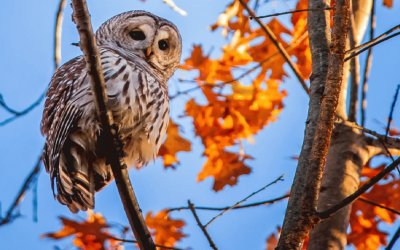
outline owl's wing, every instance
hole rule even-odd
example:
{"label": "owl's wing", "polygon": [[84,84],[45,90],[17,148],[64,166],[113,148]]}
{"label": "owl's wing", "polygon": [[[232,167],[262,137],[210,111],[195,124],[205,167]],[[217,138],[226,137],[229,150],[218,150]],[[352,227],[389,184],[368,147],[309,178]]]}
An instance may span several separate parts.
{"label": "owl's wing", "polygon": [[[43,154],[43,160],[46,170],[50,174],[53,192],[54,193],[54,185],[56,182],[57,188],[57,199],[64,204],[71,204],[76,191],[74,188],[74,182],[78,175],[74,165],[69,163],[71,158],[65,155],[66,150],[68,150],[68,138],[72,131],[76,128],[80,118],[82,117],[83,110],[72,99],[77,95],[76,91],[85,79],[84,75],[86,75],[85,67],[85,63],[82,57],[77,57],[66,63],[56,72],[51,81],[47,95],[41,126],[42,133],[47,136]],[[88,203],[92,203],[93,196],[89,194]],[[77,209],[69,206],[72,211]]]}

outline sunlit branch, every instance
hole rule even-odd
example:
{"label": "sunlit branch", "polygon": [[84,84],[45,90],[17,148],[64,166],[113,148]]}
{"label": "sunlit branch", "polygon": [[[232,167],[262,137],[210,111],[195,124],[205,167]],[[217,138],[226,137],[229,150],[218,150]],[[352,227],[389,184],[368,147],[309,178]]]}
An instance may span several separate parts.
{"label": "sunlit branch", "polygon": [[379,36],[365,43],[358,46],[347,51],[346,52],[347,57],[345,57],[344,61],[346,61],[361,53],[370,48],[396,36],[400,35],[400,32],[397,32],[391,35],[388,35],[391,33],[400,29],[400,25],[398,25],[394,27],[385,32]]}
{"label": "sunlit branch", "polygon": [[57,69],[59,66],[61,59],[61,50],[62,32],[63,16],[63,12],[66,5],[66,0],[60,0],[57,11],[56,16],[55,26],[54,33],[54,67]]}
{"label": "sunlit branch", "polygon": [[178,7],[173,0],[164,0],[162,1],[166,4],[173,10],[179,14],[183,16],[186,16],[187,14],[188,13],[184,10]]}
{"label": "sunlit branch", "polygon": [[[367,56],[365,61],[365,65],[363,75],[362,89],[361,96],[361,126],[365,126],[366,120],[366,114],[367,102],[366,97],[368,89],[368,81],[372,63],[372,49],[371,47],[368,51]],[[370,27],[369,40],[373,40],[376,26],[375,1],[372,1],[371,11],[370,22]]]}
{"label": "sunlit branch", "polygon": [[196,212],[195,206],[190,202],[192,201],[188,200],[188,206],[194,217],[198,225],[202,231],[203,233],[206,237],[209,243],[211,248],[215,250],[217,250],[218,249],[215,244],[211,237],[207,231],[206,228],[201,222]]}
{"label": "sunlit branch", "polygon": [[[265,15],[255,17],[260,19],[264,18],[273,17],[289,14],[297,13],[302,12],[318,11],[322,11],[331,10],[333,9],[329,7],[321,9],[301,9],[289,11],[276,13]],[[250,19],[253,19],[254,17],[250,17]]]}
{"label": "sunlit branch", "polygon": [[78,30],[80,38],[80,47],[83,52],[91,82],[92,90],[96,106],[97,113],[102,126],[102,131],[104,135],[104,143],[109,146],[106,158],[111,167],[125,212],[140,249],[152,250],[156,248],[146,225],[130,181],[126,165],[123,158],[122,144],[118,134],[117,127],[114,123],[112,114],[107,107],[108,98],[106,93],[104,76],[100,62],[100,57],[94,37],[89,13],[86,0],[72,0],[73,14],[73,18]]}
{"label": "sunlit branch", "polygon": [[266,25],[258,18],[256,16],[254,12],[247,4],[244,0],[239,0],[239,1],[244,8],[245,8],[248,13],[250,17],[253,17],[255,21],[259,24],[261,28],[266,34],[270,39],[284,58],[285,60],[293,71],[295,75],[299,81],[301,85],[308,95],[309,93],[309,89],[300,72],[296,65],[292,62],[289,55],[282,45],[277,39],[275,35],[270,28]]}

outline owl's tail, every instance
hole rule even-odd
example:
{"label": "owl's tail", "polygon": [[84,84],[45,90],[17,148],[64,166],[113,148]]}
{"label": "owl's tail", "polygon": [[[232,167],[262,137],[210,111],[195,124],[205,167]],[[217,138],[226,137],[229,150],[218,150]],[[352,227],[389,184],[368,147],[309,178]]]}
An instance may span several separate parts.
{"label": "owl's tail", "polygon": [[91,157],[87,155],[88,151],[81,147],[82,145],[73,140],[73,136],[70,136],[65,142],[58,158],[58,162],[53,160],[44,165],[53,164],[50,174],[52,179],[52,187],[54,193],[54,185],[55,183],[57,192],[54,197],[61,203],[68,206],[71,212],[76,213],[80,210],[86,211],[88,209],[94,209],[94,196],[95,190],[93,178],[94,175]]}

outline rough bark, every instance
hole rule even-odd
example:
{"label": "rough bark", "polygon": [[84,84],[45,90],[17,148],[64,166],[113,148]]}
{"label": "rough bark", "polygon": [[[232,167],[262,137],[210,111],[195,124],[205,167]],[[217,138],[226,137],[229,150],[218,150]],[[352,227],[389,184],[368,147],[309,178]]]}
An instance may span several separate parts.
{"label": "rough bark", "polygon": [[[332,140],[322,182],[321,191],[318,203],[318,210],[321,211],[339,202],[352,193],[358,188],[360,180],[360,173],[363,166],[375,152],[368,146],[365,137],[359,130],[344,126],[336,126],[333,133]],[[351,206],[347,206],[339,211],[331,217],[323,221],[315,227],[311,234],[308,249],[313,250],[321,249],[325,250],[330,249],[344,249],[347,243],[346,238]],[[353,0],[354,30],[358,31],[353,34],[355,43],[359,43],[365,32],[372,4],[372,0]],[[347,84],[347,78],[349,74],[349,64],[344,67],[343,82],[338,106],[337,113],[343,117],[347,117],[346,110]]]}
{"label": "rough bark", "polygon": [[[311,90],[307,123],[303,145],[301,152],[294,182],[292,187],[281,236],[279,240],[277,249],[300,249],[305,238],[313,226],[319,221],[315,213],[323,169],[328,151],[341,86],[343,70],[343,62],[347,32],[349,28],[349,0],[337,0],[336,4],[332,37],[333,42],[329,43],[329,12],[309,12],[308,25],[313,64],[313,74],[311,78]],[[329,7],[329,1],[309,0],[309,9],[320,9]]]}

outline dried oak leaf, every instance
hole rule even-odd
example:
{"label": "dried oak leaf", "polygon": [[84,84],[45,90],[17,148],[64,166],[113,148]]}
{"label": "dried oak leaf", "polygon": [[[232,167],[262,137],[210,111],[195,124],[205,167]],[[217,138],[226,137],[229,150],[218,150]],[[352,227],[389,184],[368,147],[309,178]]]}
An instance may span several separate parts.
{"label": "dried oak leaf", "polygon": [[181,220],[172,219],[166,210],[163,210],[158,213],[154,215],[151,211],[146,214],[146,223],[151,230],[153,235],[154,235],[155,243],[161,245],[165,246],[174,247],[176,243],[186,236],[182,231],[182,229],[185,225],[185,221]]}
{"label": "dried oak leaf", "polygon": [[87,220],[81,222],[73,220],[63,217],[59,217],[63,225],[63,228],[56,232],[48,233],[42,235],[43,238],[50,238],[55,240],[59,240],[68,237],[73,236],[73,244],[80,249],[87,250],[93,250],[116,249],[121,249],[121,246],[112,238],[116,238],[108,232],[109,225],[107,225],[105,220],[103,216],[99,213],[88,212],[88,216]]}
{"label": "dried oak leaf", "polygon": [[190,152],[191,150],[191,142],[186,139],[182,137],[179,131],[179,126],[174,122],[171,119],[167,130],[167,136],[166,140],[162,146],[161,146],[158,154],[163,158],[163,163],[166,168],[170,167],[173,168],[179,161],[177,158],[176,154],[183,151]]}

